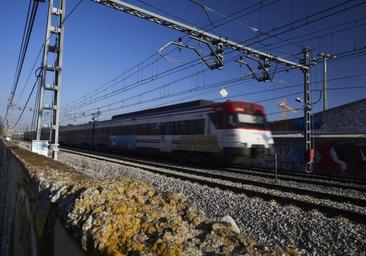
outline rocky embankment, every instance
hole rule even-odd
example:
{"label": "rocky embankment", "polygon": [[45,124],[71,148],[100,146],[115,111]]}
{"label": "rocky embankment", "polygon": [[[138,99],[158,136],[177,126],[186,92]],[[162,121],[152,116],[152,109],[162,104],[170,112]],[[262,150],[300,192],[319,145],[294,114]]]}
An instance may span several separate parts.
{"label": "rocky embankment", "polygon": [[183,195],[167,191],[160,191],[150,184],[123,176],[98,179],[89,176],[61,163],[53,161],[45,157],[33,154],[26,150],[7,144],[12,151],[22,162],[28,171],[33,185],[44,202],[46,197],[57,210],[57,215],[87,254],[118,255],[298,255],[297,249],[287,248],[282,248],[278,246],[259,244],[240,233],[235,223],[228,216],[220,221],[212,221],[199,208],[195,202]]}

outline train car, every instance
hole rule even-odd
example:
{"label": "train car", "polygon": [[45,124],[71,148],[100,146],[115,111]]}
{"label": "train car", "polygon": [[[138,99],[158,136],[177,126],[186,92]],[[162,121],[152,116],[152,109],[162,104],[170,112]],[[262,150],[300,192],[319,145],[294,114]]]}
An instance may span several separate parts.
{"label": "train car", "polygon": [[135,152],[156,153],[167,155],[182,155],[193,158],[199,161],[203,158],[219,162],[232,163],[247,163],[251,161],[263,160],[272,156],[274,151],[272,136],[267,124],[264,108],[260,105],[242,102],[228,101],[219,103],[203,100],[189,102],[140,111],[113,116],[111,120],[75,125],[64,126],[60,128],[60,144],[79,147],[118,151],[122,150]]}
{"label": "train car", "polygon": [[16,132],[18,133],[13,133],[11,134],[11,138],[17,140],[23,140],[24,138],[24,132]]}

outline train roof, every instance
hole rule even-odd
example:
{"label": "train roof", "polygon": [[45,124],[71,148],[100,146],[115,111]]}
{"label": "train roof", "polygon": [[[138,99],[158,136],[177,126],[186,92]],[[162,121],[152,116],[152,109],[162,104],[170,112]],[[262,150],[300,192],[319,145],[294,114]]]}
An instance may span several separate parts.
{"label": "train roof", "polygon": [[120,119],[124,118],[137,117],[152,114],[165,112],[176,111],[180,111],[193,109],[197,108],[208,107],[217,104],[213,101],[205,100],[197,100],[193,101],[176,104],[160,107],[149,109],[123,114],[116,115],[112,116],[112,120]]}

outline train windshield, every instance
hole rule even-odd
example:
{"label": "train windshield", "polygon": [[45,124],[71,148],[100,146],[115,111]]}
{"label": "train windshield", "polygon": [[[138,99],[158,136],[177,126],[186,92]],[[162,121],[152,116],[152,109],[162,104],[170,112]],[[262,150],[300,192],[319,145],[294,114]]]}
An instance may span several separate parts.
{"label": "train windshield", "polygon": [[263,116],[253,115],[247,114],[237,113],[237,121],[240,123],[248,123],[252,124],[254,123],[261,124],[265,123],[265,117]]}
{"label": "train windshield", "polygon": [[228,114],[228,124],[233,127],[248,127],[263,128],[267,128],[267,124],[265,116],[261,115],[257,115],[241,113],[232,113]]}

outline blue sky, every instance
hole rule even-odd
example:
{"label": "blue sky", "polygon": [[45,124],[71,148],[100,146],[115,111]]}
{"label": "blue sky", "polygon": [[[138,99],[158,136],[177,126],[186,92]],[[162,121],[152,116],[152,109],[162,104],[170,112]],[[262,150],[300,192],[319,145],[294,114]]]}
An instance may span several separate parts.
{"label": "blue sky", "polygon": [[[236,53],[225,54],[225,70],[210,70],[202,63],[164,77],[160,73],[198,58],[194,53],[186,49],[168,54],[169,60],[159,57],[158,50],[168,42],[185,35],[178,32],[105,7],[87,0],[83,0],[80,5],[65,23],[64,63],[62,77],[62,91],[61,102],[63,107],[62,124],[86,122],[91,120],[90,113],[98,111],[102,113],[100,120],[109,119],[112,115],[151,107],[202,98],[220,100],[219,91],[224,87],[229,93],[228,99],[252,102],[261,102],[269,114],[279,111],[277,104],[285,95],[289,105],[295,108],[301,107],[293,98],[301,96],[303,77],[301,71],[295,70],[275,74],[273,83],[259,83],[254,80],[231,84],[224,84],[220,82],[238,78],[248,74],[248,69],[233,60],[240,55]],[[313,57],[322,52],[337,54],[342,52],[360,49],[366,46],[366,4],[344,11],[348,7],[366,1],[356,0],[318,16],[310,15],[346,1],[330,0],[317,1],[313,0],[267,0],[262,3],[260,10],[213,29],[203,9],[187,0],[173,1],[166,0],[136,1],[130,0],[128,2],[165,15],[161,10],[168,12],[177,17],[198,27],[204,27],[212,32],[246,44],[253,48],[262,50],[298,62],[302,55],[292,55],[301,52],[302,45],[313,48]],[[8,97],[12,86],[21,39],[29,1],[0,0],[0,116],[4,117]],[[32,73],[29,83],[24,86],[44,39],[47,3],[40,3],[27,55],[14,102],[23,107],[36,77]],[[335,59],[329,63],[329,88],[365,86],[364,80],[366,75],[364,68],[365,55]],[[259,2],[255,0],[248,1],[232,0],[223,1],[213,0],[198,0],[212,9],[208,14],[213,23],[225,16]],[[128,78],[122,76],[107,90],[92,96],[106,98],[90,105],[91,97],[86,97],[81,104],[68,105],[133,67],[154,53],[154,57],[137,66],[133,71],[144,68]],[[332,107],[366,97],[366,87],[357,89],[333,90],[329,91],[329,106]],[[281,39],[255,33],[252,28],[275,35],[280,27],[307,16],[311,16],[300,23],[285,27],[292,30],[277,36]],[[318,89],[322,78],[322,65],[318,64],[311,69],[312,88]],[[32,113],[27,110],[20,121],[19,127],[29,127]],[[207,48],[192,41],[187,42],[207,55]],[[67,0],[67,13],[77,4],[77,0]],[[317,18],[339,10],[338,14],[313,22]],[[321,101],[313,106],[314,111],[321,110]],[[279,114],[272,114],[268,116],[270,120],[279,119]],[[313,95],[313,101],[319,100],[319,92],[315,91]],[[300,112],[288,114],[289,118],[301,116]],[[20,113],[17,109],[13,114],[15,120]],[[35,94],[28,106],[33,107]],[[117,94],[112,97],[104,97],[110,93]],[[289,40],[293,43],[285,45],[284,40]],[[162,10],[154,9],[145,2]],[[252,62],[254,70],[258,68]],[[343,77],[352,77],[345,79],[337,79]],[[37,61],[36,68],[41,64]]]}

